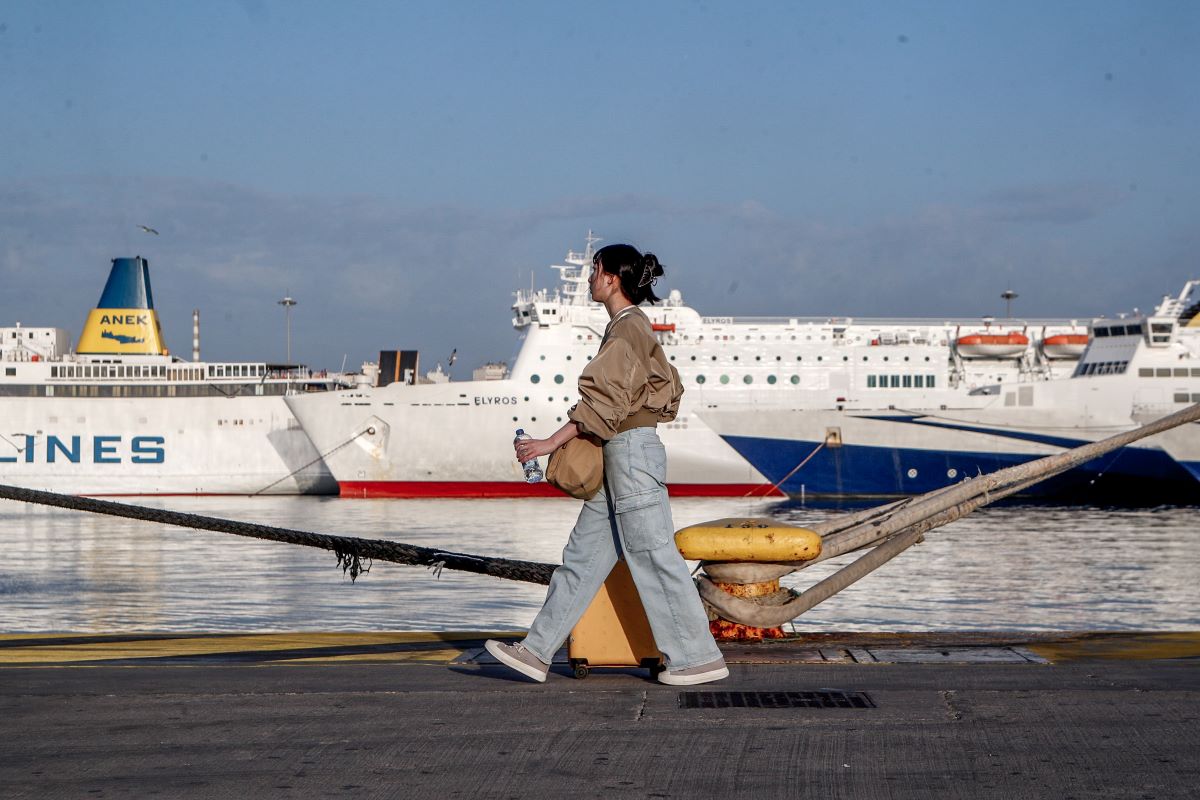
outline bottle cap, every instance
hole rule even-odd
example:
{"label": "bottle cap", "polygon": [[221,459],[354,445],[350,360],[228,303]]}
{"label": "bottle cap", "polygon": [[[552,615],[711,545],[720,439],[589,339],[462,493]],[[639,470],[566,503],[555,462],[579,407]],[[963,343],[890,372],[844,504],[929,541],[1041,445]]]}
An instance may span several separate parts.
{"label": "bottle cap", "polygon": [[516,431],[516,435],[522,435],[525,433],[524,432],[523,428],[518,428]]}

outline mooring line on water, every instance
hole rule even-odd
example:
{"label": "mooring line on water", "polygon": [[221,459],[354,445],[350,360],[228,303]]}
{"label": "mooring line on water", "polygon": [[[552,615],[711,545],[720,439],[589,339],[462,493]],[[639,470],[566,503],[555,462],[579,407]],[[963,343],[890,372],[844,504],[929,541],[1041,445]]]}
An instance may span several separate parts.
{"label": "mooring line on water", "polygon": [[319,462],[353,442],[363,435],[372,435],[376,432],[374,426],[369,426],[363,430],[356,433],[351,437],[338,445],[309,462],[294,470],[290,473],[255,492],[250,495],[252,497],[258,496],[282,482],[298,474],[298,473]]}
{"label": "mooring line on water", "polygon": [[[771,486],[769,490],[761,496],[766,497],[773,492],[777,491],[782,484],[790,478],[810,461],[827,443],[827,441],[823,441],[798,464],[782,478]],[[744,497],[750,497],[758,490],[758,486],[745,494]]]}
{"label": "mooring line on water", "polygon": [[334,552],[339,567],[354,580],[369,569],[371,561],[384,561],[408,565],[446,568],[543,585],[548,584],[556,565],[544,563],[459,553],[404,543],[304,531],[160,509],[5,485],[0,485],[0,499],[5,499],[171,525],[325,549]]}

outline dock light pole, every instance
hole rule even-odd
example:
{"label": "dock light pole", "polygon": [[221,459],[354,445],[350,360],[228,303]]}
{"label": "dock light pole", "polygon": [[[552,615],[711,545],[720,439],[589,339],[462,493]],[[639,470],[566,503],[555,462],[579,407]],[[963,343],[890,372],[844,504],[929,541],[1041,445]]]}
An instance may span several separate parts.
{"label": "dock light pole", "polygon": [[1016,292],[1010,289],[1006,289],[1001,295],[1001,298],[1006,301],[1006,318],[1010,319],[1012,318],[1011,311],[1011,301],[1019,296]]}
{"label": "dock light pole", "polygon": [[291,326],[290,319],[292,306],[297,305],[297,301],[293,299],[290,295],[285,294],[284,298],[276,303],[285,307],[286,325],[287,357],[286,359],[290,374],[291,360]]}

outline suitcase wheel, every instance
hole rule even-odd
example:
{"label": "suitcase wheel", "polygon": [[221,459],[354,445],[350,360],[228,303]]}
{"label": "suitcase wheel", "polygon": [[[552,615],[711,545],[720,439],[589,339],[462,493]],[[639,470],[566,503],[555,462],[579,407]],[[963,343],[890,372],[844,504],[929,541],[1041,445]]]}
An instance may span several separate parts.
{"label": "suitcase wheel", "polygon": [[583,679],[587,677],[589,673],[588,665],[586,659],[570,659],[570,665],[572,668],[574,677],[577,679]]}

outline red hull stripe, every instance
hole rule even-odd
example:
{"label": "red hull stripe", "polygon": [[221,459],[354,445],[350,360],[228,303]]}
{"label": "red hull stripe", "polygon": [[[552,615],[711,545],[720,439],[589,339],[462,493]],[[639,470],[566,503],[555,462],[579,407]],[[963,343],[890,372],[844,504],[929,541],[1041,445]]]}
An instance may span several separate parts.
{"label": "red hull stripe", "polygon": [[[562,497],[562,493],[544,482],[532,484],[504,481],[457,482],[443,481],[344,481],[339,483],[341,497],[364,498],[488,498]],[[750,495],[757,497],[782,497],[783,493],[767,484],[670,484],[667,489],[672,497],[743,497]]]}

